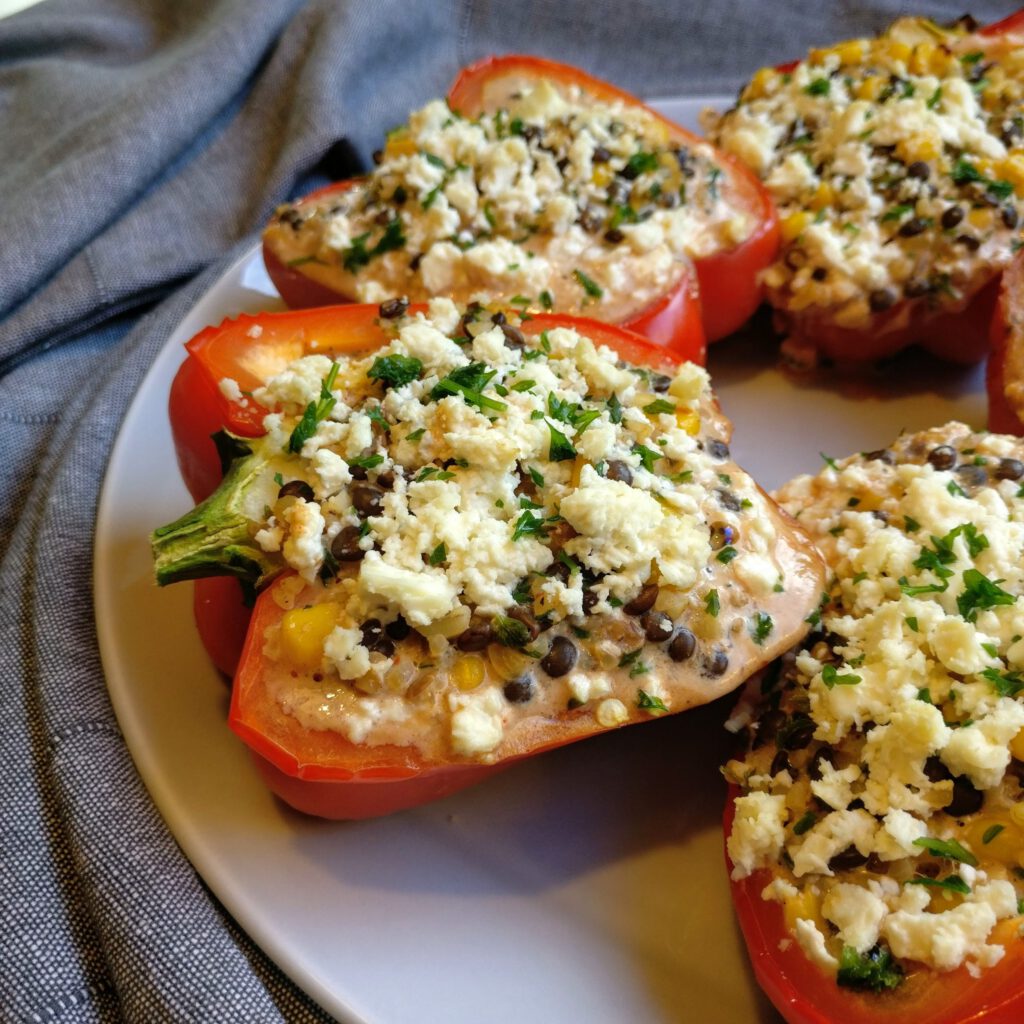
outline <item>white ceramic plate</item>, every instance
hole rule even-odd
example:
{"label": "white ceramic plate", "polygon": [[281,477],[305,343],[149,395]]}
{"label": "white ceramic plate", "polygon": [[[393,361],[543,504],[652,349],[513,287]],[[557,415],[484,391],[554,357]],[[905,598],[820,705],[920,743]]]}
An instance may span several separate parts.
{"label": "white ceramic plate", "polygon": [[[730,739],[721,727],[729,702],[573,745],[523,763],[485,784],[442,802],[382,820],[339,824],[305,818],[280,805],[261,784],[241,743],[226,729],[227,688],[205,658],[192,624],[189,586],[159,590],[152,584],[147,535],[191,504],[177,473],[164,409],[170,382],[183,356],[182,343],[203,327],[240,312],[279,308],[256,248],[230,268],[184,320],[143,383],[114,448],[102,495],[96,536],[95,605],[102,658],[117,716],[138,768],[176,839],[212,890],[260,946],[309,994],[340,1019],[375,1024],[458,1024],[584,1021],[595,1024],[686,1021],[719,1024],[777,1020],[753,982],[730,907],[719,823],[724,790],[717,768],[730,753]],[[882,447],[902,429],[915,430],[957,417],[982,426],[985,406],[980,372],[900,360],[868,383],[792,380],[775,370],[775,351],[752,335],[714,348],[710,365],[724,408],[734,421],[736,458],[767,487],[820,466],[822,457]],[[701,102],[675,100],[657,104],[683,123],[694,125]]]}

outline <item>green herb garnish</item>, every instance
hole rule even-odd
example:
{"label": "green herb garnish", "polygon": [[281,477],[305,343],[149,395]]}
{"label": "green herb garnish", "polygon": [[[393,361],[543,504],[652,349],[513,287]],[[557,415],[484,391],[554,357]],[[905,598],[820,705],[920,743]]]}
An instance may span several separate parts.
{"label": "green herb garnish", "polygon": [[340,369],[339,363],[333,363],[326,377],[321,381],[320,398],[308,404],[299,422],[293,430],[289,439],[288,450],[294,453],[300,453],[305,442],[315,434],[318,424],[326,419],[335,406],[336,400],[330,392]]}

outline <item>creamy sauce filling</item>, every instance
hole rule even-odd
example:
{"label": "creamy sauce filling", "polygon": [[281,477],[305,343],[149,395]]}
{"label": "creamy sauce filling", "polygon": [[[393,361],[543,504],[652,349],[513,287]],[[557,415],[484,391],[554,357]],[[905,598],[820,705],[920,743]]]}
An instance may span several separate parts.
{"label": "creamy sauce filling", "polygon": [[[736,106],[719,118],[708,116],[709,137],[721,148],[747,162],[764,181],[779,208],[784,242],[779,258],[764,274],[773,304],[785,314],[841,327],[860,328],[904,299],[936,311],[958,308],[1008,262],[1017,244],[1024,207],[1024,49],[958,29],[944,30],[923,19],[902,19],[878,39],[855,39],[812,54],[787,70],[761,69],[743,91]],[[894,319],[888,328],[904,327],[905,319]]]}
{"label": "creamy sauce filling", "polygon": [[361,184],[349,191],[281,208],[265,236],[283,261],[359,301],[376,303],[401,294],[416,302],[442,293],[460,302],[498,300],[527,308],[578,311],[617,323],[643,311],[682,279],[689,260],[734,247],[753,231],[754,221],[737,206],[727,172],[715,164],[713,148],[705,144],[685,145],[671,137],[664,123],[640,107],[598,101],[574,88],[563,92],[544,79],[516,93],[500,111],[470,121],[453,113],[443,101],[434,101],[412,115],[407,125],[391,133],[378,165]]}
{"label": "creamy sauce filling", "polygon": [[427,758],[493,760],[529,745],[530,730],[551,727],[553,719],[589,719],[605,729],[702,702],[762,655],[785,644],[787,589],[799,605],[812,602],[814,560],[794,557],[792,542],[778,531],[769,501],[731,460],[705,370],[683,363],[672,377],[627,363],[574,330],[556,328],[540,333],[483,309],[464,315],[448,300],[433,300],[430,314],[392,320],[393,341],[367,357],[306,356],[290,364],[252,396],[270,410],[261,446],[274,455],[276,496],[252,516],[255,540],[296,572],[273,590],[283,615],[265,636],[269,689],[283,710],[309,729],[334,729],[357,743],[415,745]]}
{"label": "creamy sauce filling", "polygon": [[807,643],[789,654],[755,691],[749,690],[732,722],[749,735],[750,752],[727,766],[726,775],[744,789],[728,844],[735,879],[767,867],[774,877],[763,898],[782,901],[788,926],[809,956],[847,985],[857,984],[853,969],[872,961],[889,965],[875,974],[889,988],[917,963],[945,972],[966,963],[973,972],[992,965],[1004,956],[1007,929],[994,934],[999,921],[1017,917],[1024,884],[1024,466],[1020,441],[953,425],[902,438],[889,449],[839,461],[815,477],[799,477],[779,491],[779,501],[812,533],[835,576]]}

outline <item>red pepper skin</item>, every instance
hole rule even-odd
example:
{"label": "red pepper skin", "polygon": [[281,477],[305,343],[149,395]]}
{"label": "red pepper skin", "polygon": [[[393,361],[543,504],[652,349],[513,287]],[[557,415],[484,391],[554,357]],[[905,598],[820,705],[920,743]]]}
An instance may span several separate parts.
{"label": "red pepper skin", "polygon": [[[425,763],[411,748],[358,746],[336,733],[303,729],[295,719],[280,712],[263,685],[263,638],[266,628],[283,614],[271,592],[274,585],[258,597],[254,609],[245,607],[238,582],[231,577],[196,580],[194,610],[201,639],[217,669],[234,677],[228,724],[253,752],[255,763],[270,789],[291,806],[306,813],[333,819],[357,819],[387,814],[451,794],[507,767],[512,758],[495,765],[459,762]],[[350,305],[307,311],[242,316],[203,331],[187,344],[189,355],[173,383],[170,412],[178,459],[198,500],[220,480],[219,463],[208,434],[222,427],[249,437],[260,435],[264,410],[250,399],[233,402],[214,383],[228,376],[247,392],[263,382],[254,367],[277,368],[313,350],[327,354],[366,353],[387,342],[375,306]],[[574,327],[599,344],[607,344],[628,361],[672,372],[680,362],[671,352],[652,346],[644,338],[603,322],[546,313],[521,324],[530,337],[558,327]],[[579,736],[570,735],[547,746],[555,746]]]}
{"label": "red pepper skin", "polygon": [[[695,261],[696,282],[687,274],[674,289],[642,313],[621,325],[644,335],[653,343],[675,350],[680,358],[698,362],[695,339],[694,324],[699,321],[709,342],[733,333],[748,320],[763,299],[757,275],[774,260],[779,247],[779,225],[774,206],[765,188],[745,166],[727,154],[719,153],[715,159],[724,170],[739,205],[748,213],[755,225],[749,237],[734,247]],[[627,92],[571,66],[530,56],[514,55],[488,58],[462,70],[448,93],[450,107],[470,117],[486,112],[489,94],[496,84],[512,75],[526,79],[545,77],[565,86],[578,85],[599,99],[619,101],[644,108],[667,127],[673,139],[688,146],[705,141],[656,113]],[[262,249],[268,274],[286,303],[294,309],[347,301],[346,297],[305,275],[300,268],[286,267],[266,243]],[[357,183],[358,179],[320,190],[303,201],[334,191],[343,192]]]}
{"label": "red pepper skin", "polygon": [[[990,336],[992,349],[986,371],[986,382],[989,402],[988,428],[995,432],[1024,436],[1024,424],[1019,415],[1024,406],[1024,307],[1024,253],[1020,253],[1004,273],[998,302],[991,320]],[[1011,401],[1008,389],[1015,394],[1016,402]]]}
{"label": "red pepper skin", "polygon": [[[730,882],[733,903],[757,982],[788,1024],[994,1024],[1020,1024],[1024,1019],[1024,943],[1017,934],[1023,920],[1019,917],[999,922],[990,940],[1005,943],[1006,956],[975,980],[964,967],[943,974],[923,967],[909,971],[901,985],[893,991],[876,994],[838,986],[835,979],[810,962],[786,926],[781,903],[761,899],[761,893],[773,876],[764,868],[742,880]],[[734,814],[734,801],[741,791],[730,786],[723,820],[724,836],[730,835]],[[727,868],[733,870],[726,853]]]}

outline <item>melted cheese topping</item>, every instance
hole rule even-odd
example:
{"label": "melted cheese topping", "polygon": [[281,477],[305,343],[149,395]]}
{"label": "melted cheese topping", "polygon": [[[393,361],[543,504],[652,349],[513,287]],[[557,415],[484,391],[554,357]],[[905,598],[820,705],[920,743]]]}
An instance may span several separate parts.
{"label": "melted cheese topping", "polygon": [[538,309],[585,310],[601,319],[619,321],[644,309],[682,278],[687,260],[735,246],[753,231],[754,222],[733,203],[728,175],[715,164],[713,148],[703,143],[688,146],[670,137],[666,124],[640,106],[598,101],[574,88],[565,93],[543,79],[512,98],[509,107],[468,121],[438,99],[413,114],[407,125],[391,133],[379,163],[359,187],[312,202],[282,207],[267,234],[285,261],[335,286],[357,301],[378,302],[403,294],[414,302],[445,294],[460,302],[499,300]]}
{"label": "melted cheese topping", "polygon": [[808,642],[785,659],[757,692],[748,692],[737,723],[750,722],[751,752],[727,766],[727,775],[745,789],[728,843],[735,879],[767,866],[780,884],[766,888],[765,898],[784,901],[791,927],[808,954],[836,971],[845,956],[865,954],[882,943],[895,957],[945,971],[965,963],[977,970],[1001,959],[1005,947],[989,941],[997,921],[1017,915],[1024,856],[1024,470],[1020,441],[953,425],[901,439],[891,449],[843,460],[814,477],[799,477],[780,490],[779,502],[812,532],[835,576]]}
{"label": "melted cheese topping", "polygon": [[872,317],[906,298],[934,310],[958,308],[1009,261],[1024,211],[1024,51],[999,39],[943,29],[923,19],[902,19],[880,38],[851,40],[811,54],[787,70],[761,69],[742,92],[736,106],[719,118],[708,116],[709,134],[718,146],[742,159],[758,173],[775,199],[782,221],[783,249],[764,277],[774,305],[788,316],[812,317],[841,327],[864,328]]}

